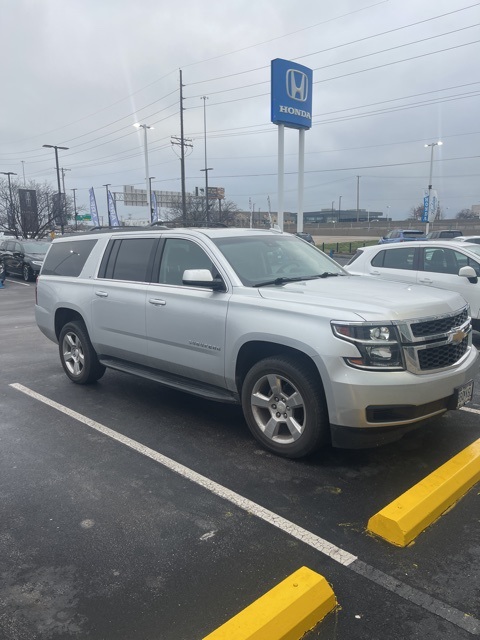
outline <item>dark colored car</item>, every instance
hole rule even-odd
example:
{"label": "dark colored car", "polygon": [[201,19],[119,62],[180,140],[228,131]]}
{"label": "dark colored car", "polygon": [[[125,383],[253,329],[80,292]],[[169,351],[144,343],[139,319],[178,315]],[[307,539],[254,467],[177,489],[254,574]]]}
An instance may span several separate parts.
{"label": "dark colored car", "polygon": [[430,240],[437,239],[441,239],[443,240],[456,238],[463,235],[462,231],[458,230],[438,230],[427,233],[426,239]]}
{"label": "dark colored car", "polygon": [[310,233],[302,232],[296,232],[295,235],[308,242],[312,244],[316,244],[315,243],[311,234]]}
{"label": "dark colored car", "polygon": [[394,229],[385,236],[381,238],[378,242],[378,244],[387,244],[392,243],[409,241],[416,240],[425,240],[425,235],[422,230],[412,229]]}
{"label": "dark colored car", "polygon": [[39,272],[48,249],[50,246],[50,242],[32,240],[8,239],[0,242],[0,271],[5,271],[7,276],[14,275],[22,276],[25,281],[30,281],[35,279]]}

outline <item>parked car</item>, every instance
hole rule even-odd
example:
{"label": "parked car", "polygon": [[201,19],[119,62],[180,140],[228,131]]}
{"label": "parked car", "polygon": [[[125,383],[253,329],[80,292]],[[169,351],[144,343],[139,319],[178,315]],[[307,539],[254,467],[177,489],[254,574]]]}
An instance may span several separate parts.
{"label": "parked car", "polygon": [[140,231],[117,230],[54,240],[38,277],[35,313],[39,329],[59,346],[59,358],[69,380],[80,385],[100,380],[107,368],[143,377],[210,400],[241,404],[247,424],[255,438],[269,451],[291,458],[305,456],[329,441],[335,446],[359,448],[394,441],[419,424],[450,409],[458,408],[473,397],[473,380],[478,370],[478,352],[473,346],[467,303],[456,293],[353,276],[317,248],[289,234],[273,230],[222,228],[147,229]]}
{"label": "parked car", "polygon": [[314,240],[311,234],[306,232],[296,232],[295,235],[300,238],[311,244],[315,244]]}
{"label": "parked car", "polygon": [[422,230],[410,229],[394,229],[385,236],[381,238],[378,242],[378,244],[385,244],[402,242],[416,240],[425,239],[425,235]]}
{"label": "parked car", "polygon": [[478,280],[480,276],[480,245],[452,240],[435,240],[419,242],[404,247],[386,246],[381,247],[377,246],[360,248],[344,268],[350,273],[431,286],[459,292],[470,305],[473,328],[480,331],[480,284]]}
{"label": "parked car", "polygon": [[45,242],[33,240],[11,239],[5,239],[0,242],[0,262],[7,276],[14,275],[22,276],[25,281],[34,280],[40,271],[46,253],[50,245],[50,242]]}
{"label": "parked car", "polygon": [[461,230],[436,230],[430,232],[426,235],[426,239],[430,240],[439,239],[452,239],[463,235]]}
{"label": "parked car", "polygon": [[456,241],[466,242],[469,243],[480,244],[480,236],[476,236],[472,235],[470,236],[460,236],[456,238]]}

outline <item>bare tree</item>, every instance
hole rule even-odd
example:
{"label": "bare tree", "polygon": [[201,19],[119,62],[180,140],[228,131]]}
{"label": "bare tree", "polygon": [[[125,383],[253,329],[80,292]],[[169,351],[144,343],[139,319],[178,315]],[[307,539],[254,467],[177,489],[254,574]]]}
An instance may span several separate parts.
{"label": "bare tree", "polygon": [[[234,224],[236,215],[239,210],[234,202],[226,200],[217,200],[209,199],[209,221],[212,223]],[[186,222],[188,225],[203,224],[207,223],[207,218],[205,204],[205,199],[203,196],[189,195],[186,202]],[[183,223],[183,212],[181,203],[176,206],[169,209],[168,220]]]}
{"label": "bare tree", "polygon": [[[33,238],[44,237],[59,224],[58,213],[55,208],[55,202],[58,198],[56,189],[46,182],[42,184],[31,181],[25,186],[17,181],[11,181],[11,196],[12,202],[10,202],[10,188],[7,180],[1,179],[0,184],[0,230],[10,229],[18,237],[29,237]],[[23,215],[20,208],[19,189],[35,190],[38,213],[38,217],[27,216]],[[66,217],[65,223],[74,218],[72,197],[67,196],[65,201]],[[11,205],[12,215],[9,220],[8,213]]]}
{"label": "bare tree", "polygon": [[456,219],[462,220],[463,219],[468,219],[477,218],[469,208],[465,208],[460,211],[456,214]]}

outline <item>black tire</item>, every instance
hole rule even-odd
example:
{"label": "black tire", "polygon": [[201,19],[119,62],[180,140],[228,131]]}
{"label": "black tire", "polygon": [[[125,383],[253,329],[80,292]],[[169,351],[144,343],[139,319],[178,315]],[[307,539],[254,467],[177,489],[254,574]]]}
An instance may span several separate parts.
{"label": "black tire", "polygon": [[89,384],[94,382],[101,378],[105,372],[105,368],[99,361],[96,353],[91,343],[84,323],[80,321],[73,321],[66,324],[62,329],[59,336],[59,351],[61,363],[66,374],[72,382],[79,384]]}
{"label": "black tire", "polygon": [[317,373],[310,367],[297,363],[293,358],[286,356],[278,356],[265,359],[255,364],[246,375],[242,388],[242,404],[244,415],[250,430],[255,438],[267,449],[278,455],[289,458],[299,458],[311,454],[329,441],[329,425],[327,408],[323,388]]}
{"label": "black tire", "polygon": [[23,264],[22,273],[24,281],[28,282],[33,280],[34,278],[33,272],[28,264]]}

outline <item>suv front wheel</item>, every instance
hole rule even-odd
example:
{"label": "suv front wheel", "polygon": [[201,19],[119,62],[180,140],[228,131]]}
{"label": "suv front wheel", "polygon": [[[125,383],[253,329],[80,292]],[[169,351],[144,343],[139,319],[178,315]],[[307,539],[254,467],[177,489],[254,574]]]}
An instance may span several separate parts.
{"label": "suv front wheel", "polygon": [[66,324],[62,329],[59,336],[59,350],[60,358],[64,371],[70,380],[78,384],[88,384],[96,381],[102,377],[105,372],[105,368],[99,361],[96,353],[90,341],[85,325],[80,321],[73,321]]}
{"label": "suv front wheel", "polygon": [[255,364],[246,375],[242,389],[242,407],[249,428],[255,438],[266,448],[279,455],[290,458],[299,458],[314,452],[323,444],[328,441],[329,425],[325,398],[321,383],[313,369],[301,366],[292,358],[285,356],[266,358]]}

